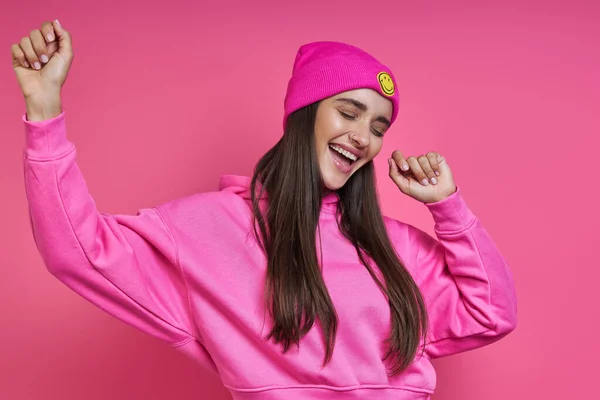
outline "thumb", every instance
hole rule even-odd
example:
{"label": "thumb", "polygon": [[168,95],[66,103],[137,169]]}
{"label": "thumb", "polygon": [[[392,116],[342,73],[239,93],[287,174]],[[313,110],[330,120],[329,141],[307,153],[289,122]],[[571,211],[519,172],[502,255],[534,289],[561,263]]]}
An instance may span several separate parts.
{"label": "thumb", "polygon": [[441,174],[446,173],[452,174],[451,173],[450,168],[445,158],[446,157],[444,157],[440,155],[437,160],[438,162],[438,166]]}
{"label": "thumb", "polygon": [[68,31],[66,31],[61,25],[57,18],[53,23],[54,30],[58,39],[58,44],[59,46],[58,53],[62,56],[69,62],[73,57],[73,53],[71,37]]}
{"label": "thumb", "polygon": [[398,187],[403,193],[408,194],[410,185],[410,180],[402,174],[398,167],[398,166],[393,158],[388,158],[389,168],[389,175],[392,180]]}

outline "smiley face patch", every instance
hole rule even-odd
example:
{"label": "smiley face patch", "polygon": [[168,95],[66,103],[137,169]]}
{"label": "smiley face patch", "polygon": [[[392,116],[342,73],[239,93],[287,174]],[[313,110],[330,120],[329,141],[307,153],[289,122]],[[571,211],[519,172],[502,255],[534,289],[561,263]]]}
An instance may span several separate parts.
{"label": "smiley face patch", "polygon": [[386,72],[380,72],[377,76],[381,89],[384,94],[388,96],[392,96],[394,94],[395,90],[394,84],[390,75]]}

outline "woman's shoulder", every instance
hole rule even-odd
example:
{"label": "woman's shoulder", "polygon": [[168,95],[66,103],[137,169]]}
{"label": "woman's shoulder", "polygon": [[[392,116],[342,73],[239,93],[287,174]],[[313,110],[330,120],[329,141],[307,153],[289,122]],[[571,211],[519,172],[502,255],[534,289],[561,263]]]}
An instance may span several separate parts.
{"label": "woman's shoulder", "polygon": [[408,223],[386,215],[383,215],[383,220],[391,240],[407,240],[411,230],[416,229],[414,226]]}
{"label": "woman's shoulder", "polygon": [[435,238],[428,234],[428,233],[412,224],[384,215],[383,218],[389,237],[396,250],[405,261],[412,263],[420,248],[424,246],[431,246],[435,242]]}
{"label": "woman's shoulder", "polygon": [[196,193],[171,200],[163,203],[155,207],[169,225],[194,229],[210,227],[219,228],[224,228],[228,222],[247,222],[252,215],[251,202],[242,183],[249,182],[249,178],[237,177],[232,180],[224,176],[220,178],[218,190]]}

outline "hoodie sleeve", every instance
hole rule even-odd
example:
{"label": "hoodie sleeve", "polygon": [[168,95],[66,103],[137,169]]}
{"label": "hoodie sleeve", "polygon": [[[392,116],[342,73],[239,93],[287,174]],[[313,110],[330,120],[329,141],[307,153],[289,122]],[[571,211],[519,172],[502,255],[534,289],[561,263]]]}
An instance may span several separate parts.
{"label": "hoodie sleeve", "polygon": [[456,192],[447,198],[438,202],[425,204],[433,216],[436,239],[419,229],[409,225],[410,246],[415,250],[413,263],[417,281],[425,300],[429,314],[430,324],[425,352],[431,358],[438,358],[482,347],[500,339],[515,329],[517,317],[516,294],[512,276],[508,265],[488,233],[464,201],[459,187]]}
{"label": "hoodie sleeve", "polygon": [[141,209],[134,215],[109,215],[98,212],[77,163],[75,146],[67,139],[64,110],[59,116],[45,121],[28,121],[25,113],[22,117],[25,124],[24,177],[31,227],[36,246],[48,271],[68,287],[95,305],[122,321],[152,336],[177,347],[184,347],[189,356],[208,358],[200,344],[189,306],[186,282],[178,261],[177,245],[158,208]]}

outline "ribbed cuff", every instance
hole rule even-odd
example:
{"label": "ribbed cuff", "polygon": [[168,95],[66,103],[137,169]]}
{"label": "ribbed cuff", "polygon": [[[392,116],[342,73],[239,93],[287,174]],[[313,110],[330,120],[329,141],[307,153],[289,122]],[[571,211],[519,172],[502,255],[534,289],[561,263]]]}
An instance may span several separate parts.
{"label": "ribbed cuff", "polygon": [[26,113],[22,114],[22,119],[25,126],[25,147],[24,152],[28,157],[38,159],[51,159],[63,155],[70,150],[72,145],[67,139],[66,131],[65,114],[64,111],[59,115],[50,119],[42,121],[28,121]]}
{"label": "ribbed cuff", "polygon": [[459,187],[457,186],[457,191],[444,199],[433,203],[425,203],[425,204],[432,214],[435,225],[434,229],[438,232],[456,232],[464,229],[471,225],[476,218],[473,212],[468,207],[462,195]]}

